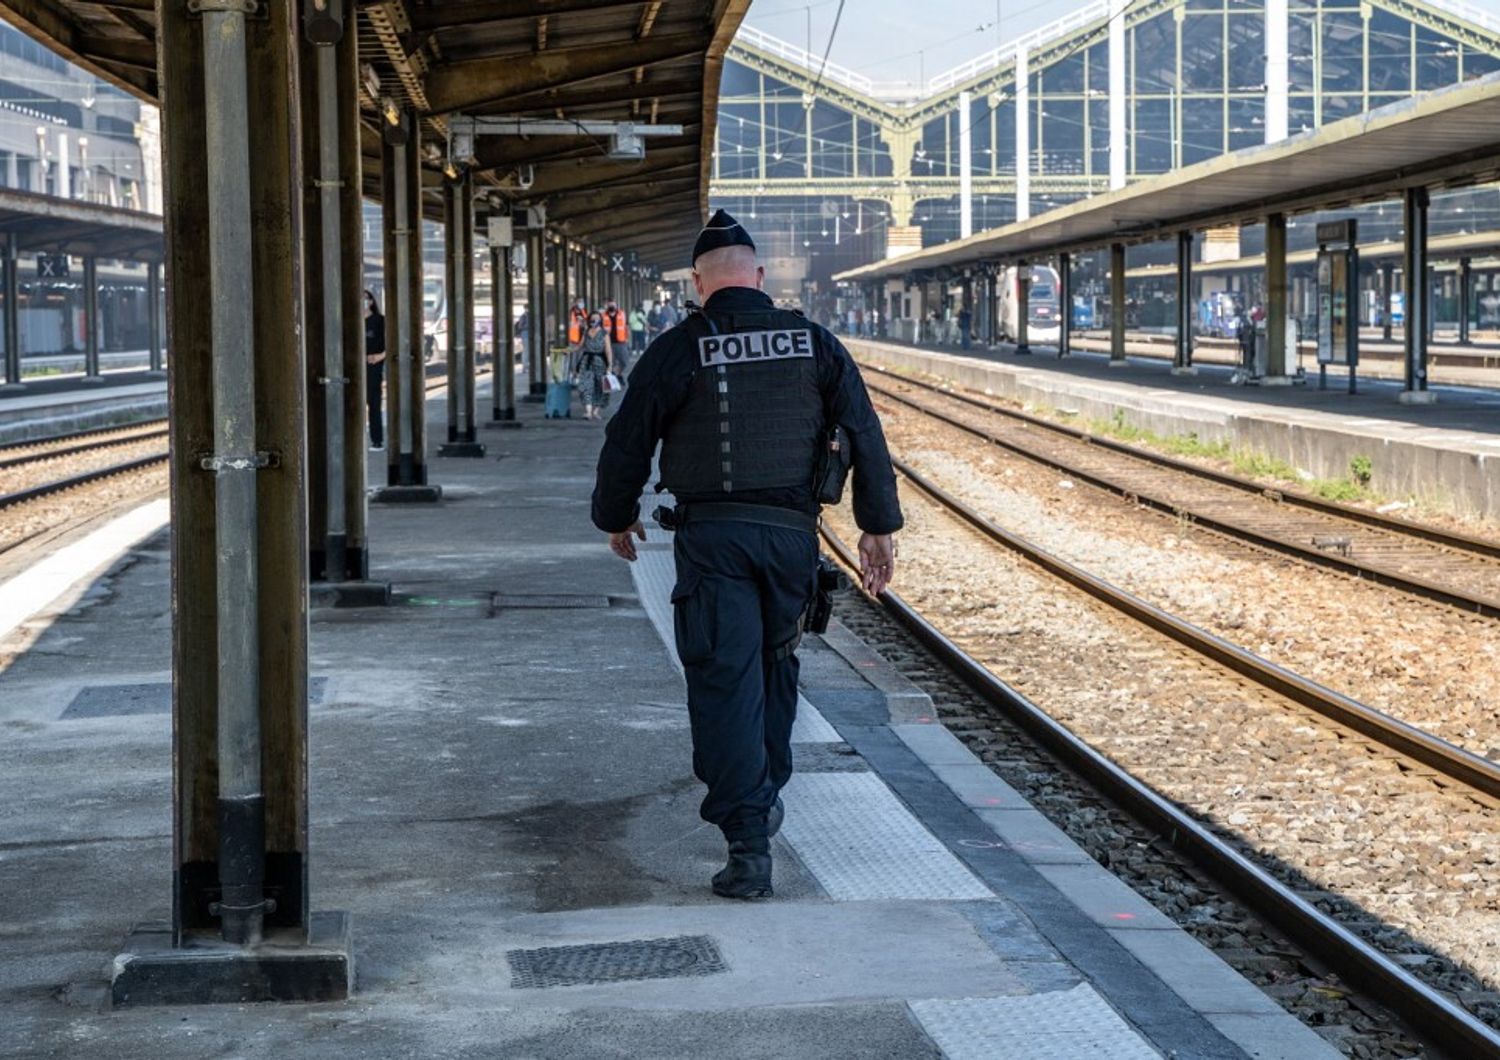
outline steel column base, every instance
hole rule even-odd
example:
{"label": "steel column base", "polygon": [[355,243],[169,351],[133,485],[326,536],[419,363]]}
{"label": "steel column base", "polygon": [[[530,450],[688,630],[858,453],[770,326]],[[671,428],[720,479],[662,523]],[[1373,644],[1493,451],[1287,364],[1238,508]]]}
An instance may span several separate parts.
{"label": "steel column base", "polygon": [[1199,369],[1195,366],[1173,366],[1170,370],[1170,374],[1174,376],[1196,376]]}
{"label": "steel column base", "polygon": [[339,582],[311,582],[309,589],[309,603],[311,607],[355,608],[388,606],[391,601],[392,583],[364,580],[352,580]]}
{"label": "steel column base", "polygon": [[1437,393],[1431,390],[1408,390],[1398,393],[1398,403],[1409,405],[1424,405],[1437,403]]}
{"label": "steel column base", "polygon": [[101,375],[86,375],[80,378],[79,382],[85,384],[103,384],[107,380]]}
{"label": "steel column base", "polygon": [[346,1000],[353,991],[354,973],[350,918],[347,912],[312,913],[308,933],[289,928],[267,930],[263,944],[250,949],[225,943],[215,935],[191,934],[180,948],[172,946],[172,928],[164,922],[144,924],[131,933],[113,963],[111,1002],[116,1007],[143,1005],[238,1004],[272,1001],[293,1002],[326,1002]]}
{"label": "steel column base", "polygon": [[1108,368],[1124,368],[1129,367],[1129,362],[1123,358],[1111,358],[1107,363]]}
{"label": "steel column base", "polygon": [[442,487],[437,485],[389,485],[375,490],[370,499],[377,503],[435,503],[442,498]]}
{"label": "steel column base", "polygon": [[486,450],[483,444],[472,441],[455,441],[442,444],[438,447],[437,455],[443,457],[484,458]]}
{"label": "steel column base", "polygon": [[1268,375],[1257,378],[1256,384],[1265,387],[1277,387],[1290,386],[1294,385],[1297,381],[1296,377],[1288,375]]}
{"label": "steel column base", "polygon": [[525,403],[532,404],[544,403],[545,399],[545,393],[537,393],[533,392],[521,396],[518,400]]}
{"label": "steel column base", "polygon": [[27,390],[27,385],[23,383],[0,383],[0,394],[9,393],[19,393]]}

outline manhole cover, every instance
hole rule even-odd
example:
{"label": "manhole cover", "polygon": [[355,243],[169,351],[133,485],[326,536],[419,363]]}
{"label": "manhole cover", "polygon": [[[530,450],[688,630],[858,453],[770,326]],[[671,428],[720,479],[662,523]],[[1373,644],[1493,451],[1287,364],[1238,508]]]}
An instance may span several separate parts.
{"label": "manhole cover", "polygon": [[[171,710],[171,684],[167,682],[89,686],[82,688],[61,715],[61,719],[68,720],[151,714],[169,714]],[[313,707],[322,703],[327,683],[327,677],[315,676],[309,681],[309,702]]]}
{"label": "manhole cover", "polygon": [[603,595],[569,594],[497,594],[491,596],[492,606],[496,609],[556,609],[609,608],[609,597]]}
{"label": "manhole cover", "polygon": [[652,979],[710,975],[728,970],[713,940],[706,936],[683,936],[669,938],[508,951],[506,957],[512,972],[512,988],[531,989]]}

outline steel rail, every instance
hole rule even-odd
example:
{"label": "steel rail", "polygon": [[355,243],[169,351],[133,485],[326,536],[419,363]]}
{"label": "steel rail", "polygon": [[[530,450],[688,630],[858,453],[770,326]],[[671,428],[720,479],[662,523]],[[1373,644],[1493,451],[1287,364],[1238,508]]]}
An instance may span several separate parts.
{"label": "steel rail", "polygon": [[894,461],[897,470],[931,499],[992,540],[1098,600],[1218,664],[1385,747],[1433,769],[1457,783],[1495,799],[1500,799],[1500,765],[1456,746],[1425,731],[1325,687],[1181,619],[1052,554],[1024,538],[1002,528],[898,459]]}
{"label": "steel rail", "polygon": [[164,438],[169,435],[169,431],[163,430],[129,436],[122,438],[88,443],[0,460],[0,470],[3,470],[63,457],[131,444],[136,442]]}
{"label": "steel rail", "polygon": [[[1415,977],[1242,854],[1175,803],[1153,790],[1005,683],[938,630],[896,593],[887,589],[877,599],[894,618],[981,697],[1000,710],[1093,787],[1119,805],[1233,893],[1265,919],[1352,984],[1388,1005],[1433,1043],[1459,1056],[1500,1056],[1500,1033]],[[821,528],[822,536],[841,563],[857,572],[859,560],[825,523]]]}
{"label": "steel rail", "polygon": [[[1112,493],[1133,499],[1138,503],[1172,515],[1190,517],[1196,524],[1312,563],[1433,600],[1489,618],[1500,618],[1500,600],[1467,593],[1428,579],[1311,548],[1289,538],[1251,528],[1198,511],[1189,506],[1126,487],[1101,474],[1086,471],[1066,461],[1029,450],[1022,445],[877,385],[869,386],[876,393],[1030,460],[1064,473]],[[1109,448],[1091,435],[1074,439]],[[979,407],[1010,415],[1012,411],[993,408],[980,401]],[[1139,452],[1125,447],[1126,456],[1140,456]],[[940,392],[969,404],[974,400]],[[1256,486],[1256,492],[1266,496],[1267,488]],[[1445,533],[1432,528],[1423,528],[1432,534]],[[1192,468],[1195,475],[1204,469]],[[1166,459],[1152,457],[1150,462]]]}
{"label": "steel rail", "polygon": [[17,449],[49,445],[102,434],[120,432],[168,422],[165,418],[154,418],[134,422],[93,428],[28,439],[21,439],[0,445],[0,452]]}
{"label": "steel rail", "polygon": [[163,462],[170,457],[166,451],[144,457],[50,482],[0,496],[0,510],[12,507],[97,481]]}
{"label": "steel rail", "polygon": [[[919,380],[892,376],[899,381],[992,413],[1004,416],[1091,445],[1268,499],[1366,525],[1394,534],[1416,538],[1455,550],[1500,560],[1500,542],[1445,530],[1425,524],[1410,522],[1297,491],[1270,487],[1250,479],[1219,471],[1094,434],[1086,431]],[[875,387],[889,396],[900,397]]]}
{"label": "steel rail", "polygon": [[[163,452],[46,483],[8,494],[0,494],[0,510],[21,504],[109,477],[145,467],[167,460],[170,454]],[[48,458],[103,447],[95,445],[37,455],[35,459]],[[164,436],[169,433],[165,431],[106,443],[111,445]],[[426,387],[428,393],[448,385],[446,379],[439,379]],[[0,463],[0,469],[29,461],[35,458],[27,457],[14,461]],[[120,430],[125,428],[107,428],[103,430]],[[72,434],[59,437],[74,437]],[[42,444],[38,441],[29,444]]]}

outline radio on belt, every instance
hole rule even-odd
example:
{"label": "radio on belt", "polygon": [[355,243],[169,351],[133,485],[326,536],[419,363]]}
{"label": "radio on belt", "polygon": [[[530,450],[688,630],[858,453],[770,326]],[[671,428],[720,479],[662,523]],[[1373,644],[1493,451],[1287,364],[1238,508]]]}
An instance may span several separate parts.
{"label": "radio on belt", "polygon": [[812,358],[814,354],[811,332],[803,329],[794,329],[709,335],[698,339],[700,362],[703,368],[768,360],[779,360],[793,358]]}

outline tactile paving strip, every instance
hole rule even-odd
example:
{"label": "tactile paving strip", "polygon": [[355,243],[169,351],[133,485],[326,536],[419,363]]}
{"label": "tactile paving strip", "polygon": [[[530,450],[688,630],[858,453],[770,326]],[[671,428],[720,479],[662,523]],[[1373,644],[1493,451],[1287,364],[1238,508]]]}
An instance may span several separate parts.
{"label": "tactile paving strip", "polygon": [[1002,1057],[1022,1057],[1038,1060],[1161,1060],[1161,1054],[1150,1046],[1085,982],[1072,989],[1024,996],[971,999],[914,1001],[909,1004],[914,1015],[948,1060],[991,1060]]}
{"label": "tactile paving strip", "polygon": [[837,900],[960,900],[993,898],[994,894],[930,833],[873,772],[824,773],[796,773],[782,793],[787,812],[781,832],[829,895]]}
{"label": "tactile paving strip", "polygon": [[[668,650],[674,664],[681,670],[676,654],[670,595],[676,579],[675,563],[671,553],[665,551],[639,552],[637,561],[631,565],[632,575],[642,605]],[[814,706],[799,694],[797,715],[792,736],[794,743],[829,743],[840,741],[839,735]]]}
{"label": "tactile paving strip", "polygon": [[540,989],[561,986],[708,975],[728,971],[727,967],[713,940],[707,936],[681,936],[666,938],[507,951],[506,957],[512,972],[512,987],[518,989]]}

